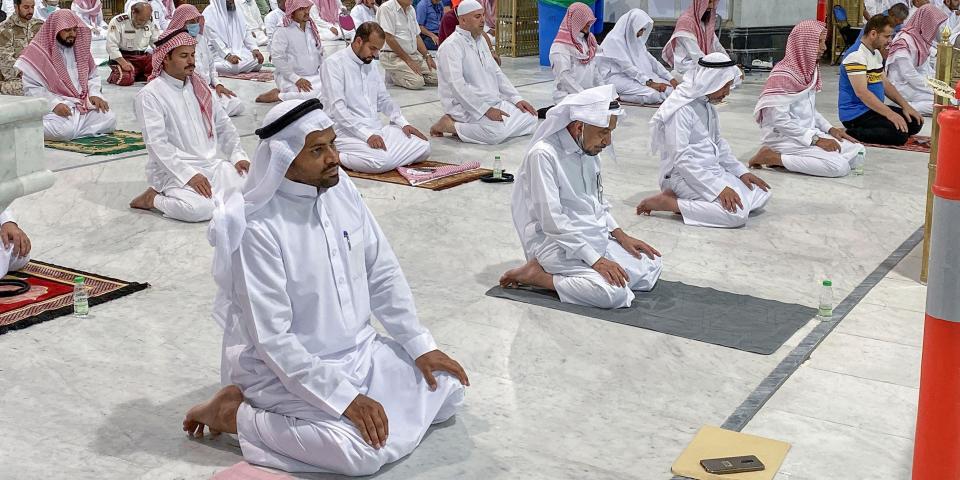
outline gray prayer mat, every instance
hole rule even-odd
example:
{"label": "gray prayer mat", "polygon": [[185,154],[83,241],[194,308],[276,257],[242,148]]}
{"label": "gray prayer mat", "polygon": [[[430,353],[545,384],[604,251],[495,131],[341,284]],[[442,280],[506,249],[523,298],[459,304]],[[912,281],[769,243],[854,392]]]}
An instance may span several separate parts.
{"label": "gray prayer mat", "polygon": [[555,292],[531,288],[505,289],[497,286],[486,292],[488,296],[507,299],[654,331],[749,352],[767,355],[774,353],[797,331],[817,314],[817,310],[809,307],[725,292],[714,289],[661,280],[651,292],[636,292],[636,298],[630,307],[611,310],[561,303]]}

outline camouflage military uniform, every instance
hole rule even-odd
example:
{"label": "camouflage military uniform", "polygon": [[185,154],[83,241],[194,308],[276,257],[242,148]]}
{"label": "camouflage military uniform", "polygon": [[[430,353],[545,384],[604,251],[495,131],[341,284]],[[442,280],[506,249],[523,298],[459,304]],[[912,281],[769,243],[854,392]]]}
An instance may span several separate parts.
{"label": "camouflage military uniform", "polygon": [[34,18],[26,22],[15,13],[0,24],[0,94],[23,96],[23,89],[20,71],[14,67],[14,63],[21,52],[30,42],[44,23]]}

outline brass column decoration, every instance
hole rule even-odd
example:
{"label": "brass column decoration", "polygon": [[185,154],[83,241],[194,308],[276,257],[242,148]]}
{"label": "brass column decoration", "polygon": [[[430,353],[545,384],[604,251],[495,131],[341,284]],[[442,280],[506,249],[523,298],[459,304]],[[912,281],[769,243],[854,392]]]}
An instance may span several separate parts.
{"label": "brass column decoration", "polygon": [[[937,120],[942,105],[950,105],[950,99],[935,95],[935,106],[932,118],[931,148],[928,166],[928,177],[922,258],[922,265],[920,277],[921,283],[926,284],[929,266],[930,236],[932,218],[933,200],[932,186],[936,177],[939,136],[939,127]],[[953,46],[948,42],[951,35],[949,27],[944,26],[940,43],[937,47],[937,62],[935,78],[952,84],[953,68]]]}

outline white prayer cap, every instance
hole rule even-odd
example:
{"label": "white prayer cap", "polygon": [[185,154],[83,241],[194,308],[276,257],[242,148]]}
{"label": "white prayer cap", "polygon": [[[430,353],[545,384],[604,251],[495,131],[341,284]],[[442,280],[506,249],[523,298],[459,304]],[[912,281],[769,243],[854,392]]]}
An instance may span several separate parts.
{"label": "white prayer cap", "polygon": [[531,147],[541,140],[567,127],[571,122],[578,121],[598,127],[608,127],[612,115],[620,116],[625,114],[624,110],[615,101],[617,97],[616,88],[612,85],[602,85],[602,86],[590,88],[574,94],[567,95],[563,100],[548,111],[544,122],[540,124],[529,145]]}
{"label": "white prayer cap", "polygon": [[479,10],[483,10],[483,6],[476,0],[462,0],[456,9],[456,14],[460,16]]}
{"label": "white prayer cap", "polygon": [[264,118],[262,127],[256,131],[260,138],[253,161],[241,192],[234,192],[215,196],[216,209],[208,227],[208,241],[214,248],[213,271],[219,290],[215,300],[213,316],[222,327],[227,323],[232,289],[232,255],[238,249],[246,227],[248,218],[267,204],[272,199],[282,182],[291,163],[304,147],[307,134],[332,127],[333,123],[323,111],[318,99],[285,101],[273,107]]}
{"label": "white prayer cap", "polygon": [[741,71],[727,54],[719,52],[715,52],[701,58],[696,68],[689,71],[685,74],[683,81],[663,103],[651,121],[651,151],[655,153],[661,149],[665,141],[665,125],[678,110],[690,103],[722,89],[726,84],[739,78]]}

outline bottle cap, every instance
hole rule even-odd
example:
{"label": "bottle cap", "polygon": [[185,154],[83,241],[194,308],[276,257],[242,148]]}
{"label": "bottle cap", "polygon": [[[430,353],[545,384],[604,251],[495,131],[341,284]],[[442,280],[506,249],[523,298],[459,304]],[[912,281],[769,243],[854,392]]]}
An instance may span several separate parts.
{"label": "bottle cap", "polygon": [[501,158],[498,154],[496,157],[495,155],[495,159],[500,159]]}
{"label": "bottle cap", "polygon": [[83,283],[85,280],[86,279],[82,276],[76,276],[74,280],[75,283]]}
{"label": "bottle cap", "polygon": [[822,283],[823,286],[832,286],[832,281],[830,280],[824,280]]}

